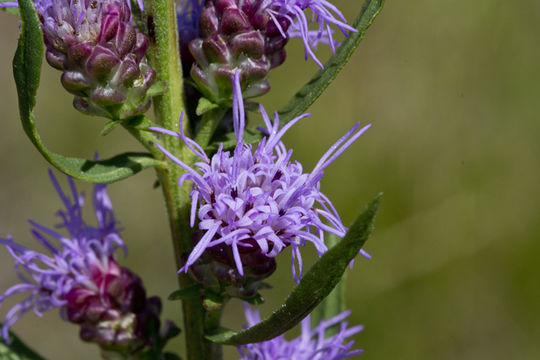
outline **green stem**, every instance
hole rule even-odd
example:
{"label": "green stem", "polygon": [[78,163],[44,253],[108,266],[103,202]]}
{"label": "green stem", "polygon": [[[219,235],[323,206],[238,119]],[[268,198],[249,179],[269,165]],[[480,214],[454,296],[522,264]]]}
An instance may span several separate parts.
{"label": "green stem", "polygon": [[203,148],[207,147],[211,140],[221,119],[222,119],[226,112],[226,109],[220,107],[213,110],[207,112],[203,115],[197,135],[195,141]]}
{"label": "green stem", "polygon": [[[221,308],[218,310],[208,311],[206,312],[205,327],[205,332],[209,333],[219,328],[220,326],[221,317],[223,308]],[[211,343],[211,349],[209,349],[211,353],[209,358],[217,360],[223,358],[222,344]],[[226,305],[223,303],[223,307]]]}
{"label": "green stem", "polygon": [[[184,107],[183,82],[177,31],[175,2],[171,0],[145,0],[145,9],[146,29],[150,40],[149,53],[151,65],[157,73],[157,81],[163,81],[167,86],[167,91],[162,95],[154,97],[154,106],[157,123],[170,130],[176,130],[181,113]],[[189,224],[190,208],[190,184],[186,183],[183,187],[178,187],[178,180],[184,171],[178,166],[168,166],[156,169],[159,181],[162,187],[170,224],[177,267],[180,268],[192,249],[193,245],[191,228]],[[206,312],[199,297],[183,300],[184,330],[187,356],[187,360],[217,360],[221,358],[213,356],[214,345],[205,339],[205,322]],[[170,136],[164,136],[161,141],[163,146],[185,163],[192,165],[194,156],[184,143],[177,138]],[[180,274],[179,279],[181,289],[190,286],[196,283],[186,274]],[[183,125],[185,133],[189,136],[189,123],[186,119]]]}

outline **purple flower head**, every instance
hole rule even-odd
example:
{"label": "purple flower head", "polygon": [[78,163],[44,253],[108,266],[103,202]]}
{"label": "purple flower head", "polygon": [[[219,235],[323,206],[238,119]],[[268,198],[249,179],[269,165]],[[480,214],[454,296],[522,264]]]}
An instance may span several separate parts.
{"label": "purple flower head", "polygon": [[[346,339],[363,330],[363,326],[356,326],[349,328],[345,319],[350,315],[350,311],[346,311],[328,320],[323,321],[315,328],[311,330],[310,321],[310,316],[306,317],[301,324],[301,336],[290,341],[286,340],[284,334],[268,341],[238,346],[241,356],[241,360],[338,360],[347,358],[361,354],[364,350],[350,350],[354,343],[353,340],[346,342]],[[245,306],[245,313],[247,321],[247,325],[250,327],[255,325],[261,321],[258,311],[250,309],[249,306]],[[339,324],[339,332],[335,335],[326,338],[325,334],[326,330]]]}
{"label": "purple flower head", "polygon": [[[62,221],[57,227],[66,229],[68,237],[32,221],[32,235],[45,248],[47,253],[43,253],[31,250],[14,242],[10,236],[6,239],[0,239],[15,260],[15,268],[22,282],[9,288],[0,298],[0,304],[9,296],[19,293],[29,293],[27,298],[15,306],[8,312],[2,329],[4,338],[8,341],[8,329],[27,311],[32,310],[38,315],[50,309],[67,306],[67,297],[76,289],[86,289],[94,292],[99,290],[93,280],[97,273],[107,273],[114,264],[114,253],[119,247],[125,251],[125,247],[118,233],[117,223],[113,214],[111,204],[104,185],[96,185],[93,196],[95,213],[98,223],[97,227],[86,224],[82,218],[82,207],[85,199],[76,191],[73,181],[69,178],[71,198],[63,192],[53,174],[49,172],[52,181],[66,209],[56,212]],[[48,238],[57,239],[58,245],[51,243]]]}
{"label": "purple flower head", "polygon": [[114,21],[118,27],[118,22],[131,22],[131,13],[129,5],[126,0],[36,0],[34,3],[41,22],[45,41],[49,50],[53,48],[62,54],[67,54],[70,47],[76,44],[85,43],[96,44],[106,35],[107,29],[112,27],[110,23]]}
{"label": "purple flower head", "polygon": [[68,320],[81,326],[80,334],[83,340],[98,342],[102,347],[115,346],[141,347],[147,340],[146,332],[152,330],[145,325],[150,322],[159,328],[159,299],[152,298],[148,300],[140,278],[125,268],[118,265],[115,259],[116,249],[126,249],[119,235],[118,223],[115,218],[105,185],[95,185],[93,195],[94,210],[97,221],[97,226],[88,225],[83,219],[82,212],[84,197],[78,193],[71,178],[68,177],[70,195],[64,193],[51,171],[50,176],[54,186],[65,207],[56,213],[62,221],[55,228],[63,228],[68,236],[32,221],[32,235],[46,250],[42,252],[31,250],[14,242],[11,237],[0,240],[15,260],[15,268],[22,282],[7,290],[0,298],[0,306],[8,296],[21,293],[28,293],[27,297],[8,311],[2,330],[3,337],[9,342],[9,328],[25,313],[32,310],[38,315],[55,308],[60,308],[63,316]]}
{"label": "purple flower head", "polygon": [[313,50],[316,50],[319,44],[322,43],[327,45],[331,45],[335,47],[340,45],[340,43],[334,40],[331,35],[333,35],[335,31],[331,29],[328,33],[326,32],[322,33],[317,30],[310,30],[306,33],[302,33],[301,23],[297,21],[290,25],[288,32],[289,37],[294,38],[300,38],[305,37],[308,39],[310,46]]}
{"label": "purple flower head", "polygon": [[233,152],[225,151],[221,144],[216,154],[209,158],[200,146],[185,136],[180,123],[180,133],[158,128],[152,130],[178,137],[201,159],[193,169],[157,143],[159,149],[187,172],[179,179],[180,184],[188,180],[193,181],[191,219],[192,228],[198,221],[198,227],[204,234],[198,241],[180,271],[188,271],[206,251],[218,250],[216,261],[226,262],[226,254],[240,276],[244,275],[244,267],[255,259],[265,258],[272,259],[287,247],[291,248],[293,260],[292,266],[294,279],[298,281],[295,259],[302,273],[302,261],[299,248],[309,242],[313,243],[320,256],[327,250],[324,239],[324,233],[329,232],[343,238],[347,230],[329,199],[320,190],[320,180],[326,167],[348,148],[370,125],[360,128],[358,122],[325,153],[310,173],[304,172],[301,163],[291,161],[292,150],[287,150],[281,139],[288,129],[307,115],[300,116],[279,129],[279,120],[276,113],[273,124],[262,107],[260,108],[266,127],[266,135],[255,149],[243,141],[245,115],[238,71],[233,79],[234,96],[233,100],[233,120],[237,144]]}
{"label": "purple flower head", "polygon": [[[0,2],[0,8],[4,8],[2,7],[9,8],[18,7],[18,2],[14,1],[12,2],[10,1]],[[47,0],[45,1],[41,0],[37,0],[33,3],[37,6],[43,6],[43,4],[46,8],[48,4],[51,4],[55,1]],[[143,0],[137,0],[138,8],[142,11],[144,8]],[[131,2],[129,1],[126,3],[130,10],[131,10]],[[76,4],[74,8],[78,8]],[[86,1],[86,3],[92,3],[87,1]]]}
{"label": "purple flower head", "polygon": [[[262,3],[261,9],[270,15],[276,28],[284,39],[288,36],[301,38],[304,44],[306,61],[310,57],[322,68],[324,67],[313,51],[319,42],[328,43],[333,53],[338,44],[333,38],[334,32],[330,26],[334,26],[346,35],[350,32],[358,31],[346,23],[346,19],[336,6],[328,1],[324,0],[252,0],[250,1]],[[316,23],[315,30],[310,29],[310,23]],[[312,13],[310,18],[306,13],[307,9]],[[245,4],[251,0],[244,0]]]}

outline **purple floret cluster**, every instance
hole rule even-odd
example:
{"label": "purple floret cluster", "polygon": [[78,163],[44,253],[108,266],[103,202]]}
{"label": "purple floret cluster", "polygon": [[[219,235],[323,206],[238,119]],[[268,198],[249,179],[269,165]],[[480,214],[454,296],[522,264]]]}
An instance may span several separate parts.
{"label": "purple floret cluster", "polygon": [[[321,42],[329,44],[333,53],[338,44],[333,38],[334,33],[332,26],[337,27],[345,36],[350,32],[356,32],[356,29],[347,24],[346,19],[336,6],[325,0],[284,0],[264,1],[269,6],[265,9],[271,16],[284,38],[288,36],[301,38],[304,44],[306,60],[309,56],[322,68],[324,67],[315,54],[314,50],[319,42]],[[285,22],[290,29],[287,34],[281,25]],[[316,24],[316,29],[310,29],[310,23]],[[308,9],[311,13],[311,18],[305,13]]]}
{"label": "purple floret cluster", "polygon": [[296,272],[293,260],[293,274],[297,282],[301,275],[302,261],[299,249],[309,242],[313,243],[320,256],[327,250],[324,239],[325,231],[343,237],[347,230],[331,202],[320,190],[320,181],[326,168],[368,129],[370,125],[360,128],[358,122],[324,154],[311,172],[304,172],[301,163],[291,161],[292,150],[288,150],[281,140],[287,130],[306,115],[295,118],[280,129],[277,113],[273,123],[261,106],[260,110],[266,127],[263,131],[266,135],[255,149],[243,141],[245,122],[245,113],[240,87],[238,71],[233,80],[234,97],[233,108],[233,120],[237,144],[233,152],[224,150],[222,145],[210,159],[198,144],[184,135],[181,123],[179,133],[159,128],[151,129],[180,138],[202,161],[195,163],[195,169],[184,163],[161,145],[157,145],[167,156],[186,171],[179,182],[193,181],[191,219],[192,228],[197,223],[204,234],[197,243],[180,271],[187,271],[208,249],[225,244],[232,252],[236,269],[240,275],[244,275],[243,253],[252,253],[254,249],[268,258],[273,258],[289,246],[300,268],[300,273]]}
{"label": "purple floret cluster", "polygon": [[[81,287],[97,291],[96,285],[92,279],[95,272],[107,273],[114,259],[114,254],[117,249],[126,249],[118,233],[117,223],[112,212],[111,204],[104,185],[96,185],[93,196],[95,213],[98,221],[97,228],[86,224],[82,218],[83,197],[77,192],[71,179],[69,179],[71,198],[63,192],[55,177],[50,173],[51,179],[65,207],[57,212],[62,221],[59,226],[65,229],[69,235],[65,236],[54,230],[30,220],[33,227],[31,232],[35,239],[44,247],[48,254],[32,250],[16,243],[9,237],[0,241],[15,259],[15,268],[23,282],[8,289],[0,298],[0,304],[8,297],[18,293],[29,293],[27,298],[15,306],[8,312],[2,329],[4,337],[8,341],[8,329],[26,312],[32,310],[38,315],[48,310],[64,306],[68,303],[67,297],[75,289]],[[59,244],[51,243],[50,238],[55,239]]]}
{"label": "purple floret cluster", "polygon": [[[312,330],[310,322],[310,316],[306,317],[301,324],[301,335],[289,341],[282,335],[268,341],[238,346],[241,356],[241,360],[337,360],[348,358],[363,353],[363,350],[351,350],[354,340],[347,341],[348,338],[363,330],[363,326],[356,326],[348,328],[348,323],[344,320],[350,315],[350,311],[346,311],[338,315],[327,320],[323,320]],[[261,321],[260,316],[258,311],[245,306],[245,314],[248,327],[256,325]],[[329,329],[338,326],[337,334],[328,337],[326,333]]]}
{"label": "purple floret cluster", "polygon": [[150,341],[150,332],[159,331],[159,316],[161,305],[159,298],[147,298],[145,289],[140,278],[125,267],[119,266],[114,255],[119,250],[127,251],[119,233],[118,223],[115,218],[105,185],[95,185],[93,195],[94,210],[97,221],[97,226],[88,225],[83,219],[82,213],[84,198],[76,189],[72,179],[68,177],[70,193],[64,193],[56,179],[50,171],[51,181],[66,208],[57,212],[62,222],[55,227],[63,229],[66,235],[32,221],[32,236],[43,246],[45,251],[34,251],[14,242],[10,236],[0,240],[15,260],[15,268],[21,281],[7,290],[0,298],[0,306],[8,297],[18,294],[27,294],[26,298],[12,307],[7,313],[2,329],[2,334],[6,342],[10,341],[9,328],[26,313],[31,310],[39,316],[46,311],[59,308],[65,319],[80,326],[80,335],[83,340],[97,342],[104,348],[108,347],[133,349],[142,348]]}

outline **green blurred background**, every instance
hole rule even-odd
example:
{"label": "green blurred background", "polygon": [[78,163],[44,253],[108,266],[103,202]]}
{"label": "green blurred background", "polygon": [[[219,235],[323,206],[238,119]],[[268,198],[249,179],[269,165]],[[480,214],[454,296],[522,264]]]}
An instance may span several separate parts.
{"label": "green blurred background", "polygon": [[[357,120],[374,126],[331,167],[323,179],[323,187],[348,224],[378,191],[386,193],[375,232],[367,247],[374,260],[359,259],[347,279],[347,303],[353,311],[351,322],[364,324],[366,329],[354,338],[357,346],[367,350],[362,359],[540,359],[540,223],[538,216],[540,201],[539,135],[540,93],[540,3],[536,0],[508,1],[504,0],[402,1],[389,0],[345,70],[311,109],[313,115],[293,128],[284,139],[309,170],[326,149]],[[0,161],[0,234],[12,233],[17,240],[32,245],[27,218],[49,225],[55,222],[53,213],[61,205],[45,173],[48,166],[26,138],[19,123],[15,91],[10,65],[18,33],[18,19],[0,12],[0,95],[1,116]],[[137,176],[109,187],[118,218],[122,221],[130,255],[121,262],[135,269],[142,276],[150,293],[165,296],[176,288],[175,267],[160,192],[152,189],[155,174],[149,169]],[[106,137],[98,136],[104,120],[82,116],[71,107],[71,98],[59,84],[59,72],[45,66],[37,106],[38,126],[46,143],[57,152],[90,158],[97,149],[103,157],[140,147],[119,129]],[[41,320],[30,314],[17,323],[14,330],[51,360],[98,359],[96,347],[78,342],[76,328],[59,320],[56,312],[50,312]],[[289,61],[270,75],[274,91],[260,99],[268,110],[278,109],[317,70],[311,62],[305,63],[299,41],[289,46]],[[281,268],[271,280],[277,289],[267,292],[263,314],[278,306],[292,286],[289,253],[281,254]],[[16,283],[9,254],[0,251],[0,290]],[[225,325],[236,328],[242,325],[241,307],[235,302],[226,309]],[[334,0],[351,21],[361,8],[363,1]],[[179,303],[166,302],[164,314],[169,318],[179,318]],[[183,339],[177,338],[172,348],[183,349]],[[232,350],[227,353],[227,359],[238,358]],[[81,183],[87,194],[92,187]]]}

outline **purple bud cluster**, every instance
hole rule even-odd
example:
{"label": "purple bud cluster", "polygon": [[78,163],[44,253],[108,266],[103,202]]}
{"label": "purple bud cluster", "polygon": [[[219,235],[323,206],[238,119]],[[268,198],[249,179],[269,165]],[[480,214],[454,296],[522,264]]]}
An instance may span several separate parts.
{"label": "purple bud cluster", "polygon": [[269,90],[269,84],[266,77],[272,66],[271,54],[266,49],[265,35],[264,28],[269,19],[261,20],[257,27],[252,24],[251,20],[238,5],[236,0],[209,0],[205,4],[199,19],[200,37],[192,40],[189,44],[189,49],[195,61],[194,65],[191,70],[191,76],[204,96],[216,103],[230,103],[232,88],[230,80],[236,69],[240,71],[244,96],[248,98],[264,94]]}
{"label": "purple bud cluster", "polygon": [[[184,6],[179,10],[189,9],[197,9],[201,14],[189,13],[188,19],[198,19],[187,23],[192,26],[198,26],[199,36],[194,38],[194,30],[184,23],[180,36],[186,36],[186,40],[181,40],[181,44],[189,43],[189,49],[194,61],[191,71],[191,77],[203,95],[217,104],[231,103],[232,95],[232,88],[229,80],[237,69],[240,73],[241,87],[244,98],[259,96],[267,92],[271,86],[266,78],[269,71],[283,63],[286,57],[285,47],[291,36],[302,38],[306,51],[306,59],[309,55],[322,67],[313,50],[319,42],[329,43],[335,50],[335,43],[330,25],[333,25],[345,33],[356,30],[345,23],[345,19],[336,7],[326,0],[207,0],[201,9],[199,0],[184,0]],[[305,11],[309,9],[312,13],[312,19],[318,25],[316,30],[311,29]]]}
{"label": "purple bud cluster", "polygon": [[[306,317],[302,322],[300,336],[290,341],[286,340],[284,335],[279,336],[271,340],[259,343],[255,343],[239,346],[238,349],[241,354],[241,360],[263,360],[278,359],[319,360],[339,360],[355,356],[361,354],[364,350],[350,350],[355,342],[351,341],[346,342],[346,339],[361,331],[364,326],[356,326],[349,328],[345,319],[350,315],[350,311],[346,311],[328,320],[324,320],[312,330],[310,324],[310,316]],[[245,311],[247,322],[249,327],[256,325],[261,321],[258,311],[253,310],[246,306]],[[337,326],[339,327],[337,334],[332,336],[325,336],[328,329]]]}
{"label": "purple bud cluster", "polygon": [[0,305],[10,296],[22,293],[29,294],[26,298],[14,306],[8,311],[2,330],[5,340],[9,342],[9,328],[25,313],[31,310],[38,314],[58,307],[67,320],[80,326],[80,335],[83,340],[97,343],[104,349],[112,349],[132,352],[144,348],[154,341],[155,334],[159,333],[161,304],[158,297],[147,298],[141,279],[126,268],[119,265],[115,258],[115,252],[119,249],[126,250],[118,232],[117,222],[112,211],[112,207],[104,185],[95,185],[93,197],[98,227],[87,225],[82,218],[83,196],[76,191],[73,181],[69,178],[71,197],[63,192],[51,171],[51,179],[67,210],[59,210],[57,214],[62,220],[60,226],[70,234],[66,236],[32,221],[32,235],[49,253],[44,253],[32,250],[14,242],[10,237],[0,240],[15,260],[15,267],[22,281],[8,289],[0,298]]}
{"label": "purple bud cluster", "polygon": [[148,44],[146,36],[139,32],[131,22],[131,11],[126,0],[36,0],[35,5],[41,22],[46,48],[46,58],[49,64],[63,72],[61,80],[66,90],[75,95],[74,106],[84,113],[103,116],[113,119],[121,119],[143,113],[149,108],[151,100],[146,93],[155,80],[155,71],[148,65],[145,55]]}
{"label": "purple bud cluster", "polygon": [[96,342],[103,348],[134,348],[143,347],[150,338],[153,332],[159,331],[159,316],[161,309],[161,300],[156,297],[147,298],[145,289],[140,278],[124,267],[120,267],[115,261],[109,261],[106,271],[98,268],[93,268],[90,280],[94,286],[89,287],[79,286],[72,288],[64,297],[66,302],[65,309],[68,321],[80,325],[80,337],[85,341]]}

